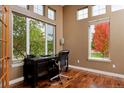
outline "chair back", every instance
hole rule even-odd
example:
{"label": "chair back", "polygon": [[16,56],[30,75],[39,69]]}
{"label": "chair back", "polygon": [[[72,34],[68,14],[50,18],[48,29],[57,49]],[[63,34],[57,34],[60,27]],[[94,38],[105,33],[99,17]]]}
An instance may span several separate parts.
{"label": "chair back", "polygon": [[66,68],[68,64],[68,60],[69,50],[63,50],[61,51],[60,51],[58,55],[58,59],[60,62],[60,68],[61,70],[65,68],[65,66]]}

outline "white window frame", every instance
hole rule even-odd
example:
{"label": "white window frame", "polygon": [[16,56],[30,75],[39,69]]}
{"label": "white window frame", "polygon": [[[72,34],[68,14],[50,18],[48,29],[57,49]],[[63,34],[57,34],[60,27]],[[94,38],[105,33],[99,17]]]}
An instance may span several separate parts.
{"label": "white window frame", "polygon": [[[36,13],[43,16],[44,14],[44,5],[34,5],[33,8],[34,6],[33,10],[35,14]],[[40,6],[43,8],[41,10],[39,7]]]}
{"label": "white window frame", "polygon": [[[106,14],[106,5],[94,5],[96,6],[92,6],[92,16],[96,16]],[[95,7],[96,9],[97,10],[94,9]],[[105,12],[100,12],[103,11]],[[102,8],[101,9],[101,7],[102,7]],[[103,7],[104,7],[104,8],[103,9]],[[97,12],[97,13],[96,14],[96,12]]]}
{"label": "white window frame", "polygon": [[[84,8],[77,10],[77,15],[76,13],[77,19],[78,20],[80,20],[88,18],[88,7]],[[79,13],[82,12],[81,14]],[[86,12],[85,13],[85,11],[86,11]],[[80,16],[81,16],[81,17],[80,18]]]}
{"label": "white window frame", "polygon": [[113,12],[118,11],[124,9],[124,5],[111,5],[111,11]]}
{"label": "white window frame", "polygon": [[56,52],[56,27],[54,25],[54,43],[53,50],[53,54],[57,53]]}
{"label": "white window frame", "polygon": [[[48,7],[48,15],[47,15],[49,19],[54,20],[56,19],[56,11],[53,9]],[[50,12],[54,13],[53,14],[53,15],[49,13]]]}
{"label": "white window frame", "polygon": [[[91,33],[92,35],[91,31],[90,26],[96,24],[103,22],[110,22],[110,19],[108,18],[101,18],[101,19],[90,21],[89,20],[88,33],[88,60],[91,61],[96,61],[107,62],[111,62],[111,60],[110,56],[107,58],[92,58],[91,55]],[[109,40],[109,55],[110,53],[110,38]],[[109,33],[110,33],[110,32],[109,31]],[[110,36],[109,35],[109,37],[110,37]]]}
{"label": "white window frame", "polygon": [[26,54],[29,55],[30,53],[30,18],[26,17]]}
{"label": "white window frame", "polygon": [[48,51],[47,38],[47,24],[45,24],[45,55],[48,55]]}

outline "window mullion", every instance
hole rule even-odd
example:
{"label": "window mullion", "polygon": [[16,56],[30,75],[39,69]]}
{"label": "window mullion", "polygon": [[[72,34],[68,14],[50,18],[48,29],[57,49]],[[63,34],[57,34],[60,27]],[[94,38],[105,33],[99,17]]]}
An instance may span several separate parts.
{"label": "window mullion", "polygon": [[88,36],[89,42],[89,47],[88,56],[90,59],[91,55],[91,32],[90,34],[91,30],[89,25],[88,29],[89,27],[89,36],[88,34],[89,38]]}
{"label": "window mullion", "polygon": [[13,41],[14,43],[13,36],[13,31],[14,33],[13,29],[13,25],[14,21],[13,23],[14,19],[13,16],[14,18],[13,12],[12,15],[12,22],[11,20],[12,24],[12,29],[11,27],[12,33],[12,61],[14,57],[13,49],[14,51],[13,47],[14,49],[14,46]]}
{"label": "window mullion", "polygon": [[54,44],[53,45],[53,54],[55,54],[55,26],[53,29],[54,36],[53,37],[54,40],[53,41]]}
{"label": "window mullion", "polygon": [[48,32],[47,28],[47,24],[45,24],[45,53],[47,56],[48,52],[48,48],[47,35],[47,30]]}
{"label": "window mullion", "polygon": [[29,55],[30,53],[30,19],[28,18],[26,18],[26,54]]}

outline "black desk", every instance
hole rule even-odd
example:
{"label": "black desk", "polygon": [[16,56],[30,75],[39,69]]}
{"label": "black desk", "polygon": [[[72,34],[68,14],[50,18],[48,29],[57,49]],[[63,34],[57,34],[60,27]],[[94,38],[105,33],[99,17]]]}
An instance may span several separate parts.
{"label": "black desk", "polygon": [[[58,58],[55,56],[49,56],[47,57],[41,57],[27,58],[24,59],[24,64],[23,68],[24,72],[24,81],[32,84],[32,87],[35,87],[37,84],[38,78],[43,76],[48,75],[50,79],[52,76],[50,73],[53,71],[55,71],[55,69],[58,69],[56,65],[55,67],[55,60]],[[53,70],[53,64],[55,68]],[[57,75],[59,72],[56,72]]]}

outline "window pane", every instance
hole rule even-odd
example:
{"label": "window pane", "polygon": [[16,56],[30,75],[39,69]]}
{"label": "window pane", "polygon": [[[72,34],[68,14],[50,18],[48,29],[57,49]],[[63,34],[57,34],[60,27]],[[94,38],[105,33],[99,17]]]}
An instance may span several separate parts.
{"label": "window pane", "polygon": [[109,30],[109,22],[107,21],[108,22],[103,22],[96,24],[90,25],[89,30],[89,58],[94,59],[109,59],[109,37],[110,39],[109,35],[110,31]]}
{"label": "window pane", "polygon": [[119,10],[124,9],[124,5],[112,5],[112,11],[116,11]]}
{"label": "window pane", "polygon": [[53,54],[54,52],[54,28],[55,30],[54,26],[50,25],[47,25],[47,38],[48,50],[48,54]]}
{"label": "window pane", "polygon": [[78,10],[77,13],[77,18],[78,20],[88,18],[88,8],[86,8],[84,9]]}
{"label": "window pane", "polygon": [[39,55],[44,55],[45,53],[45,26],[42,22],[31,19],[30,22],[30,54]]}
{"label": "window pane", "polygon": [[88,8],[84,9],[83,10],[83,14],[87,14],[88,12]]}
{"label": "window pane", "polygon": [[18,59],[23,58],[26,52],[26,21],[25,17],[19,16],[14,14],[13,17],[13,57],[14,59]]}
{"label": "window pane", "polygon": [[97,6],[93,6],[92,9],[92,15],[94,16],[104,14],[106,13],[106,6],[104,5],[95,5]]}
{"label": "window pane", "polygon": [[44,6],[42,5],[34,5],[34,12],[41,15],[45,15],[43,14],[44,12]]}
{"label": "window pane", "polygon": [[49,8],[48,9],[48,18],[54,20],[55,20],[55,11]]}
{"label": "window pane", "polygon": [[99,12],[99,14],[104,14],[106,12],[105,9],[101,9]]}

